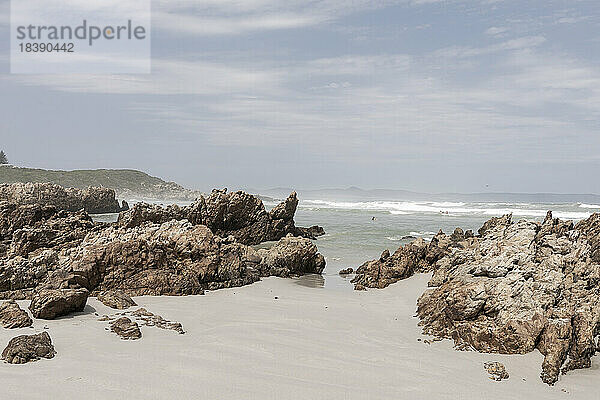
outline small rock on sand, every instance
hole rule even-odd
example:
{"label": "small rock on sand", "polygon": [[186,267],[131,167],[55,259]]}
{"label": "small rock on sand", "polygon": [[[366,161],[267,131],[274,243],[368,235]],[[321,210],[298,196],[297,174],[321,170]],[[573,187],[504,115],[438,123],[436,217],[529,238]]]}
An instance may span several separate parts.
{"label": "small rock on sand", "polygon": [[500,381],[504,379],[508,379],[509,375],[504,365],[498,362],[484,362],[484,367],[490,375],[489,377],[491,380]]}

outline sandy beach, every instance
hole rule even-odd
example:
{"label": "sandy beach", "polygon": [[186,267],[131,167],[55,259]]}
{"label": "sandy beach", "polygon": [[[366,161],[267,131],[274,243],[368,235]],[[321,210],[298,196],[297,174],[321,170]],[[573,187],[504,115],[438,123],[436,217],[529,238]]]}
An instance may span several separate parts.
{"label": "sandy beach", "polygon": [[[292,279],[270,278],[246,287],[211,292],[204,296],[174,297],[136,297],[137,304],[165,318],[181,322],[187,333],[183,335],[153,327],[142,327],[143,338],[136,341],[124,341],[106,329],[109,323],[98,321],[97,315],[115,313],[91,297],[85,312],[52,321],[35,320],[34,329],[0,330],[0,341],[5,344],[13,336],[47,330],[51,335],[58,353],[54,359],[19,365],[0,364],[0,383],[4,398],[25,399],[74,398],[85,392],[86,399],[376,399],[533,399],[598,398],[595,382],[599,375],[597,362],[589,369],[575,371],[565,376],[553,387],[543,384],[539,378],[542,355],[536,351],[524,356],[507,356],[454,351],[449,341],[426,344],[414,317],[416,299],[426,287],[429,275],[419,275],[381,290],[362,292],[327,290],[302,286]],[[491,381],[482,366],[485,361],[502,361],[510,374],[510,379],[500,382]]]}

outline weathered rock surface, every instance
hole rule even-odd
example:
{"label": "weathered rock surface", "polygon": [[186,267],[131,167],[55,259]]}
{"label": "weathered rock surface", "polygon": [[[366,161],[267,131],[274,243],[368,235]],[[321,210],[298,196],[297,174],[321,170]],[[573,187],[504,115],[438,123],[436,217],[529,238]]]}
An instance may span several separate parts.
{"label": "weathered rock surface", "polygon": [[353,268],[347,268],[339,271],[339,275],[349,275],[355,272]]}
{"label": "weathered rock surface", "polygon": [[294,237],[290,234],[282,239],[269,249],[263,249],[257,250],[262,259],[258,266],[262,276],[273,276],[288,277],[292,275],[317,274],[321,274],[325,266],[325,259],[318,251],[316,245],[311,241],[304,238]]}
{"label": "weathered rock surface", "polygon": [[94,214],[105,213],[116,213],[124,210],[116,199],[114,190],[106,188],[91,187],[85,190],[73,188],[65,188],[58,185],[47,183],[15,183],[13,184],[0,184],[0,200],[22,205],[50,205],[55,207],[60,210],[73,211],[85,210],[86,212]]}
{"label": "weathered rock surface", "polygon": [[18,206],[12,203],[0,202],[0,298],[8,298],[21,299],[30,298],[34,289],[47,280],[50,272],[59,268],[59,258],[68,255],[69,249],[77,246],[90,231],[97,229],[103,229],[104,224],[94,223],[86,212],[82,211],[76,212],[58,211],[54,206],[24,205]]}
{"label": "weathered rock surface", "polygon": [[312,238],[325,234],[323,228],[316,226],[309,228],[299,228],[295,226],[294,217],[298,203],[296,192],[292,193],[286,200],[267,212],[261,200],[257,197],[240,191],[229,193],[225,190],[215,190],[207,197],[201,196],[191,206],[181,207],[175,205],[164,208],[159,206],[141,203],[135,205],[131,210],[121,213],[118,220],[118,225],[123,228],[134,228],[147,222],[158,223],[163,223],[173,220],[181,220],[186,219],[194,225],[205,225],[215,234],[222,237],[233,236],[240,244],[253,245],[268,241],[276,241],[291,233],[297,236]]}
{"label": "weathered rock surface", "polygon": [[12,300],[4,301],[0,306],[0,323],[3,327],[7,329],[20,328],[32,326],[33,321],[29,316],[26,311],[20,308],[16,301]]}
{"label": "weathered rock surface", "polygon": [[165,319],[159,315],[154,314],[150,312],[144,308],[141,308],[132,312],[131,311],[131,315],[137,319],[142,321],[146,326],[153,326],[159,328],[159,329],[172,330],[180,334],[186,334],[181,324],[182,323],[170,321]]}
{"label": "weathered rock surface", "polygon": [[498,362],[484,362],[484,369],[488,372],[490,380],[501,381],[510,377],[504,365]]}
{"label": "weathered rock surface", "polygon": [[133,321],[127,317],[122,317],[110,323],[110,329],[124,340],[134,340],[142,338],[142,334],[137,323]]}
{"label": "weathered rock surface", "polygon": [[3,351],[2,355],[2,359],[11,364],[23,364],[32,361],[36,361],[42,358],[52,359],[56,353],[50,337],[46,331],[35,335],[24,335],[16,337],[10,340],[7,346]]}
{"label": "weathered rock surface", "polygon": [[[438,234],[438,244],[425,245],[417,243],[400,248],[393,263],[387,261],[391,256],[385,256],[362,267],[360,284],[370,287],[382,287],[418,272],[433,272],[428,289],[419,299],[417,312],[424,333],[440,338],[452,339],[458,349],[473,349],[483,352],[510,354],[524,354],[537,348],[545,357],[542,367],[541,379],[550,385],[558,380],[559,374],[578,368],[588,368],[591,364],[591,357],[596,353],[600,327],[600,213],[576,224],[554,219],[550,211],[543,223],[527,221],[513,222],[510,215],[492,219],[484,224],[475,238],[456,230],[446,247]],[[423,253],[433,250],[438,253],[431,264]]]}
{"label": "weathered rock surface", "polygon": [[70,314],[70,313],[83,311],[85,307],[89,293],[87,289],[43,289],[36,292],[33,296],[29,308],[35,318],[46,319],[53,319]]}
{"label": "weathered rock surface", "polygon": [[378,260],[366,262],[356,270],[356,275],[352,282],[358,290],[365,288],[385,288],[391,284],[409,277],[416,273],[423,273],[430,272],[437,261],[441,258],[452,248],[466,245],[465,241],[470,240],[472,235],[465,233],[458,227],[453,234],[448,236],[441,231],[428,243],[421,238],[398,248],[394,254],[390,255],[389,251],[384,251]]}
{"label": "weathered rock surface", "polygon": [[97,299],[107,306],[116,309],[126,309],[133,306],[137,305],[133,299],[121,290],[110,290],[108,291],[104,291],[97,294]]}
{"label": "weathered rock surface", "polygon": [[72,284],[99,291],[120,290],[130,296],[153,295],[189,295],[202,294],[204,290],[212,290],[249,284],[269,275],[286,276],[322,272],[325,259],[319,254],[315,245],[309,239],[289,237],[284,238],[268,250],[263,249],[256,251],[249,247],[238,243],[232,238],[223,239],[215,235],[205,226],[192,224],[186,220],[178,221],[173,220],[162,224],[148,224],[129,229],[111,227],[102,231],[90,233],[78,248],[73,249],[70,256],[63,265],[63,270]]}

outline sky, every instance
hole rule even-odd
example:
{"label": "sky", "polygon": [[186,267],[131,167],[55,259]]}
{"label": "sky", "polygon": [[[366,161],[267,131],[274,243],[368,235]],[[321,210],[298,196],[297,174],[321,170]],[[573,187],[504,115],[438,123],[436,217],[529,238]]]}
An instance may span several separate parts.
{"label": "sky", "polygon": [[133,168],[204,191],[214,187],[245,188],[291,187],[301,189],[344,187],[403,189],[426,192],[517,192],[600,193],[600,10],[596,0],[469,0],[154,0],[152,8],[152,73],[148,75],[9,75],[9,1],[0,0],[0,146],[15,165],[55,169]]}

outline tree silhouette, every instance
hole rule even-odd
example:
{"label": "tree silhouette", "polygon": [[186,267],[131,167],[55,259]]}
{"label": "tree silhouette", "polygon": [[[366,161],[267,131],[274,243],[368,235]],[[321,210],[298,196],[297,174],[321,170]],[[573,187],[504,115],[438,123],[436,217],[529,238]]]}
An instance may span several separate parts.
{"label": "tree silhouette", "polygon": [[0,151],[0,165],[4,164],[8,164],[9,163],[6,155],[4,152],[5,151]]}

